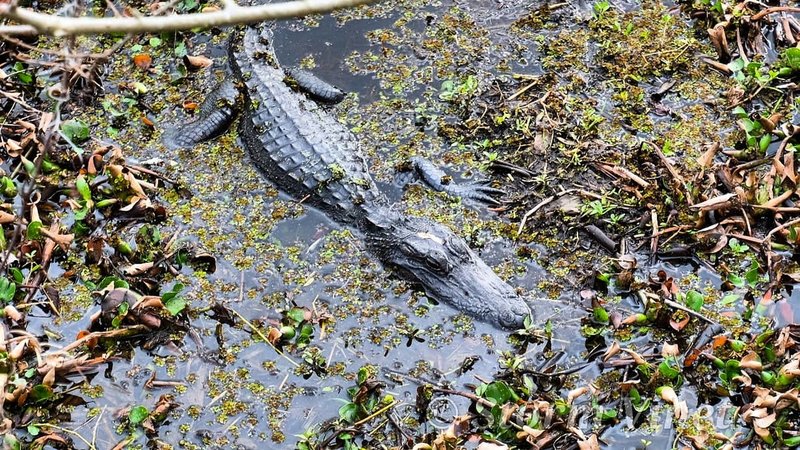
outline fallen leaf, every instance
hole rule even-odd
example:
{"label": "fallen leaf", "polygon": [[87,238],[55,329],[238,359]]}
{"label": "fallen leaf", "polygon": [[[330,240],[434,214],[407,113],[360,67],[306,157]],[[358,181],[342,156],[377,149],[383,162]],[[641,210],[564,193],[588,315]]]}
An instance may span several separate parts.
{"label": "fallen leaf", "polygon": [[152,57],[148,54],[141,53],[134,55],[133,60],[135,66],[143,70],[149,69],[152,63]]}
{"label": "fallen leaf", "polygon": [[193,70],[197,70],[209,67],[213,65],[213,60],[204,56],[195,56],[185,55],[183,59],[184,59],[184,63],[188,69]]}

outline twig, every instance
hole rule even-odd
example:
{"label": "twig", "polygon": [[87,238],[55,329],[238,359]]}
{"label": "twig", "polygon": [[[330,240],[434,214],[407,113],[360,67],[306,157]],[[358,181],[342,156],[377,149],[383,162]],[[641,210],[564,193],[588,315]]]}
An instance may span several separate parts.
{"label": "twig", "polygon": [[612,253],[616,253],[617,243],[595,225],[584,225],[584,230],[607,250]]}
{"label": "twig", "polygon": [[692,196],[689,190],[685,189],[686,183],[682,176],[681,176],[655,143],[649,141],[645,141],[651,146],[661,162],[667,169],[673,179],[680,184],[681,188],[683,188],[688,204],[691,205],[694,203]]}
{"label": "twig", "polygon": [[374,418],[378,416],[388,410],[400,404],[398,401],[393,401],[393,402],[385,406],[368,416],[352,424],[357,427],[362,425],[370,421]]}
{"label": "twig", "polygon": [[768,233],[763,240],[764,242],[768,242],[774,234],[784,229],[796,224],[800,223],[800,218],[796,219],[794,219],[779,226],[774,228],[769,232]]}
{"label": "twig", "polygon": [[531,217],[540,209],[553,201],[557,198],[575,192],[575,189],[569,189],[546,198],[539,203],[530,210],[526,212],[521,221],[518,229],[516,237],[520,236],[526,224],[527,220]]}
{"label": "twig", "polygon": [[163,17],[150,16],[134,17],[60,17],[39,12],[7,3],[0,4],[0,16],[22,24],[14,26],[0,26],[0,34],[14,35],[29,34],[45,34],[60,36],[117,33],[135,33],[176,31],[241,24],[248,24],[271,20],[287,19],[328,12],[339,9],[367,4],[375,0],[296,0],[280,3],[223,9],[215,12],[183,14]]}
{"label": "twig", "polygon": [[72,430],[47,423],[35,423],[31,425],[41,428],[51,428],[76,437],[86,444],[90,450],[96,450],[96,446],[85,438],[79,433],[73,430]]}
{"label": "twig", "polygon": [[768,15],[775,13],[782,12],[800,12],[800,7],[779,6],[781,7],[773,7],[767,8],[750,17],[750,21],[757,21]]}
{"label": "twig", "polygon": [[301,366],[293,360],[283,352],[275,347],[263,333],[249,321],[240,314],[236,309],[230,308],[230,310],[252,330],[256,334],[276,352],[289,362],[296,367]]}
{"label": "twig", "polygon": [[657,296],[648,296],[645,291],[639,290],[637,293],[644,304],[647,304],[649,298],[651,299],[663,302],[666,305],[671,307],[682,311],[688,314],[704,321],[711,324],[716,324],[718,323],[702,314],[671,300],[662,298]]}
{"label": "twig", "polygon": [[650,213],[651,219],[651,225],[653,232],[651,238],[651,257],[653,257],[657,254],[658,248],[659,234],[660,236],[659,227],[657,213],[655,209],[651,209]]}

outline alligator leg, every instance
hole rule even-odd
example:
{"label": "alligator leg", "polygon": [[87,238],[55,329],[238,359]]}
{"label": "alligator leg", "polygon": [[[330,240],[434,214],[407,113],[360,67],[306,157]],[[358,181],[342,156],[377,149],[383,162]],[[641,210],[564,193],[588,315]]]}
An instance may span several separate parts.
{"label": "alligator leg", "polygon": [[300,90],[316,101],[326,103],[333,104],[341,102],[345,96],[345,92],[338,88],[319,78],[312,73],[303,69],[296,67],[284,68],[287,78],[287,84]]}
{"label": "alligator leg", "polygon": [[234,120],[238,111],[237,104],[239,97],[239,92],[233,81],[227,79],[219,84],[209,95],[199,108],[198,119],[186,124],[175,126],[165,131],[163,141],[170,148],[190,148],[200,143],[223,134]]}
{"label": "alligator leg", "polygon": [[422,179],[428,186],[435,190],[447,193],[455,197],[459,197],[463,200],[492,205],[499,205],[501,202],[496,198],[505,194],[504,191],[490,187],[483,181],[475,181],[461,184],[446,181],[448,178],[446,174],[432,163],[425,158],[415,157],[410,160],[411,166],[418,177]]}

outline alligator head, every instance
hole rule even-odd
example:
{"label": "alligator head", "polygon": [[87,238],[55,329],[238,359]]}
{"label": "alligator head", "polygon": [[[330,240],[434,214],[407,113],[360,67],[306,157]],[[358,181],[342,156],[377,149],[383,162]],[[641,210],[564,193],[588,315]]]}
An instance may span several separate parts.
{"label": "alligator head", "polygon": [[504,328],[522,328],[524,318],[532,313],[525,301],[472,251],[462,239],[445,226],[426,219],[402,216],[398,213],[387,208],[382,208],[366,217],[366,240],[372,251],[382,259],[383,263],[400,272],[405,278],[422,286],[428,295],[438,301],[444,302],[479,320],[491,322]]}

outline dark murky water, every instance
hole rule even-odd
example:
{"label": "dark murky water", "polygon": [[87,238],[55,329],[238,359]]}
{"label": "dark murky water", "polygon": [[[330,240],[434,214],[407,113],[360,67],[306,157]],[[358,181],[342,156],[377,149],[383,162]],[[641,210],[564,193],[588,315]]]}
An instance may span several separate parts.
{"label": "dark murky water", "polygon": [[[357,236],[349,236],[318,212],[308,210],[286,219],[272,219],[293,200],[274,193],[246,163],[241,150],[230,137],[217,148],[208,144],[196,150],[160,154],[143,149],[143,160],[154,156],[177,161],[183,177],[204,188],[194,189],[192,198],[177,201],[173,226],[185,239],[205,245],[218,257],[218,271],[198,281],[190,271],[185,271],[193,308],[199,309],[220,301],[251,321],[277,319],[276,308],[294,304],[312,309],[326,303],[337,318],[335,327],[323,338],[318,327],[311,345],[328,367],[337,367],[344,375],[303,377],[294,373],[296,363],[309,355],[298,352],[281,356],[247,332],[222,325],[204,313],[192,318],[192,330],[179,347],[162,347],[150,352],[136,349],[130,361],[119,361],[96,375],[91,385],[101,388],[103,394],[76,411],[74,426],[86,436],[97,425],[97,448],[110,448],[121,438],[115,432],[114,414],[125,407],[140,404],[152,406],[161,394],[172,394],[181,407],[159,431],[160,439],[171,444],[192,443],[204,449],[203,436],[228,449],[234,442],[244,448],[258,448],[285,439],[279,447],[290,448],[305,429],[337,416],[355,371],[366,364],[403,373],[423,368],[423,379],[445,373],[458,390],[480,378],[489,379],[499,370],[497,353],[508,348],[505,333],[481,322],[463,331],[451,307],[432,304],[383,270],[362,247]],[[352,53],[377,50],[364,35],[379,28],[391,29],[404,12],[399,9],[382,18],[349,21],[341,27],[333,17],[322,17],[315,28],[294,21],[280,24],[276,33],[276,49],[283,64],[295,64],[312,54],[319,75],[350,92],[358,92],[358,107],[366,110],[370,104],[391,94],[391,90],[371,75],[352,75],[344,63]],[[553,350],[565,352],[564,366],[582,362],[588,349],[581,347],[580,320],[587,312],[577,299],[580,287],[565,279],[562,299],[543,299],[535,286],[550,274],[534,261],[521,261],[515,256],[518,243],[491,238],[481,252],[489,265],[516,267],[510,283],[529,292],[538,323],[553,321]],[[538,53],[509,47],[509,24],[539,5],[528,1],[443,1],[417,10],[406,28],[418,32],[455,5],[468,12],[496,46],[497,53],[480,61],[483,70],[494,70],[498,59],[507,59],[512,71],[537,74]],[[644,448],[642,438],[653,442],[648,448],[667,448],[674,440],[674,427],[650,434],[626,431],[624,423],[605,436],[611,448]],[[410,412],[416,398],[415,384],[398,385],[387,381],[387,388]],[[457,400],[442,411],[441,426],[468,406]],[[676,276],[693,270],[690,265],[664,263],[648,270],[664,269]],[[470,356],[479,357],[472,369],[458,378],[452,373]],[[182,387],[145,388],[144,384],[151,376],[160,381],[176,382]],[[423,330],[424,343],[404,338],[404,330],[413,327]],[[59,330],[67,336],[88,327],[84,319]],[[408,95],[423,98],[428,88],[438,91],[438,86],[414,87]],[[700,276],[709,284],[720,285],[715,275],[700,268]],[[378,152],[371,160],[377,166],[391,157]],[[589,381],[600,372],[591,368],[579,375]],[[527,352],[531,359],[541,349],[533,344]],[[102,414],[101,419],[87,419],[91,409]],[[628,298],[625,306],[635,311],[640,306]],[[49,325],[47,316],[31,330]],[[431,64],[410,53],[419,65]],[[222,54],[219,47],[206,49],[211,54]],[[546,249],[530,242],[530,246],[546,254]],[[378,179],[389,187],[392,180]],[[488,220],[506,220],[489,215]]]}

